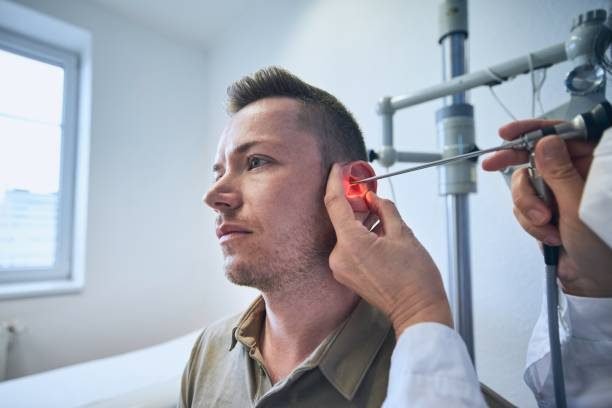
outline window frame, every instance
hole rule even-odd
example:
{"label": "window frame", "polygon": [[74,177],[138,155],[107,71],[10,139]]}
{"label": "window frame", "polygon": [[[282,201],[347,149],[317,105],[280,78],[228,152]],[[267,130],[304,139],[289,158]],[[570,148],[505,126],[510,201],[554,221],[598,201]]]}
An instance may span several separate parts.
{"label": "window frame", "polygon": [[31,268],[27,267],[15,268],[0,268],[0,284],[59,279],[69,279],[71,269],[72,239],[75,167],[75,159],[77,139],[77,128],[78,68],[78,55],[38,41],[0,29],[0,49],[24,57],[62,68],[64,72],[63,81],[63,100],[60,147],[60,175],[58,197],[58,211],[55,256],[55,264],[50,268]]}
{"label": "window frame", "polygon": [[5,268],[0,270],[0,300],[6,299],[65,294],[79,292],[83,289],[85,282],[85,267],[89,170],[89,154],[91,111],[92,45],[91,34],[86,30],[12,2],[0,0],[0,48],[9,52],[61,67],[64,71],[60,173],[58,197],[58,210],[55,264],[53,268]]}

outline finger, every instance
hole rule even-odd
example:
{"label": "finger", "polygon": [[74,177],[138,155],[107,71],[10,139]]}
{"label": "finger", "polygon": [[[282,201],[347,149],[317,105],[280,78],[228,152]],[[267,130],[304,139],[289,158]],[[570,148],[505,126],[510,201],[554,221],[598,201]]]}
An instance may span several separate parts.
{"label": "finger", "polygon": [[528,152],[521,150],[502,150],[504,151],[499,151],[486,158],[482,163],[482,168],[487,171],[496,171],[501,170],[509,166],[522,164],[528,162],[529,155]]}
{"label": "finger", "polygon": [[371,211],[377,215],[380,219],[385,236],[396,237],[401,234],[404,224],[398,211],[395,205],[392,201],[380,198],[374,192],[370,191],[366,194],[366,201]]}
{"label": "finger", "polygon": [[577,216],[580,200],[584,186],[584,180],[577,171],[573,164],[566,146],[562,139],[557,136],[549,136],[540,140],[536,146],[536,165],[540,173],[552,191],[557,201],[560,214],[573,214]]}
{"label": "finger", "polygon": [[506,140],[512,140],[523,134],[543,127],[550,126],[560,123],[562,121],[556,120],[534,119],[527,119],[529,120],[524,120],[512,122],[501,127],[498,132],[501,137]]}
{"label": "finger", "polygon": [[382,222],[379,220],[377,224],[375,224],[371,230],[373,233],[380,237],[384,232]]}
{"label": "finger", "polygon": [[539,241],[548,245],[555,246],[561,245],[561,241],[558,229],[557,227],[550,224],[539,226],[534,225],[530,220],[515,207],[514,212],[515,217],[523,229],[528,233]]}
{"label": "finger", "polygon": [[368,230],[371,230],[374,225],[379,222],[379,219],[377,215],[371,212],[370,212],[364,221],[363,224]]}
{"label": "finger", "polygon": [[511,190],[514,206],[531,221],[530,222],[537,226],[546,225],[550,220],[551,216],[551,212],[545,202],[539,198],[530,180],[527,169],[521,169],[513,174],[511,185]]}
{"label": "finger", "polygon": [[[494,153],[483,160],[482,165],[483,170],[488,171],[498,171],[510,166],[520,165],[528,162],[529,154],[523,150],[502,150]],[[586,174],[590,165],[595,144],[583,141],[575,140],[568,140],[566,144],[568,151],[580,174]]]}
{"label": "finger", "polygon": [[565,143],[570,156],[573,160],[575,158],[591,156],[593,152],[597,145],[596,143],[587,142],[582,140],[566,140]]}
{"label": "finger", "polygon": [[342,173],[341,166],[336,163],[333,165],[328,179],[324,201],[327,211],[338,238],[346,234],[348,229],[350,230],[355,221],[355,217],[351,206],[347,200],[342,182]]}

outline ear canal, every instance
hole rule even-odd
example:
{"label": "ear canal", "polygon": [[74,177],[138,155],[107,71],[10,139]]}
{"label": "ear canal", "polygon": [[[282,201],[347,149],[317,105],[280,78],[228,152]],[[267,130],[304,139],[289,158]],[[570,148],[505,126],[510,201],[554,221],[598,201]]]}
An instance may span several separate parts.
{"label": "ear canal", "polygon": [[353,162],[343,166],[343,183],[345,191],[345,195],[352,208],[355,213],[367,213],[369,210],[365,200],[365,196],[370,187],[370,183],[366,184],[362,183],[356,184],[351,184],[369,176],[372,174],[371,168],[362,162]]}
{"label": "ear canal", "polygon": [[368,190],[366,184],[361,183],[359,184],[350,184],[361,179],[361,177],[356,177],[352,175],[350,175],[348,179],[349,183],[349,185],[347,193],[349,196],[361,196],[366,194]]}
{"label": "ear canal", "polygon": [[[349,175],[350,182],[356,181],[373,176],[374,172],[370,165],[366,163],[361,161],[357,161],[350,164]],[[376,192],[377,182],[375,181],[370,181],[372,182],[356,184],[360,187],[360,193],[364,195],[369,191]]]}

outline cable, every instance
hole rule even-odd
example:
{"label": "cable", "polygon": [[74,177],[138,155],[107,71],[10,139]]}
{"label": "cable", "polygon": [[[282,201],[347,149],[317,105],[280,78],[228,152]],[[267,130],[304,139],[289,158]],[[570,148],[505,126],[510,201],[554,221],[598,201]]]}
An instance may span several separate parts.
{"label": "cable", "polygon": [[[527,55],[532,86],[531,117],[535,117],[535,112],[536,100],[542,114],[544,114],[544,110],[541,98],[541,92],[547,76],[547,71],[545,67],[542,71],[541,80],[536,81],[536,71],[534,68],[533,57],[531,53]],[[501,100],[494,90],[493,86],[506,81],[506,80],[498,75],[489,68],[486,68],[486,71],[491,78],[498,83],[489,85],[489,90],[496,101],[502,108],[513,120],[517,120],[516,116],[509,109]]]}
{"label": "cable", "polygon": [[[390,177],[387,178],[389,185],[391,194],[393,202],[397,205],[396,197],[393,184]],[[389,173],[389,169],[387,166],[386,171],[387,169],[387,173]]]}
{"label": "cable", "polygon": [[517,119],[509,109],[501,100],[495,92],[492,86],[489,86],[489,89],[492,95],[497,102],[502,108],[513,120],[517,120]]}
{"label": "cable", "polygon": [[[489,84],[489,89],[492,95],[497,102],[502,108],[513,120],[517,120],[516,118],[503,102],[501,100],[492,87],[497,84],[491,84],[490,86]],[[488,73],[491,78],[499,83],[503,83],[505,80],[498,75],[489,68],[486,68],[486,72]]]}
{"label": "cable", "polygon": [[545,111],[541,100],[541,91],[546,80],[547,76],[547,69],[545,68],[540,71],[541,73],[542,71],[541,79],[539,83],[537,84],[536,93],[537,100],[541,113],[541,115],[544,115]]}
{"label": "cable", "polygon": [[[555,406],[559,408],[565,408],[566,404],[565,385],[564,380],[562,358],[560,345],[558,321],[558,300],[557,273],[560,249],[560,246],[551,246],[544,244],[543,249],[544,259],[546,267],[546,280],[547,302],[548,328],[550,351],[550,356],[555,397]],[[554,204],[554,197],[552,192],[543,179],[535,167],[535,156],[532,151],[530,155],[530,165],[528,169],[531,182],[539,197],[550,207]],[[551,221],[552,225],[557,225],[558,215],[553,209],[553,217]]]}
{"label": "cable", "polygon": [[535,117],[535,103],[536,85],[534,67],[533,61],[533,57],[531,53],[530,52],[527,56],[529,67],[531,81],[532,87],[531,113],[531,118]]}
{"label": "cable", "polygon": [[562,359],[559,334],[558,317],[558,298],[557,271],[559,252],[559,247],[553,247],[544,245],[544,250],[546,265],[546,281],[547,301],[548,329],[551,358],[556,407],[565,408],[567,404],[566,398]]}
{"label": "cable", "polygon": [[[397,203],[393,184],[390,177],[387,178],[389,184],[392,200],[396,205],[397,207]],[[382,222],[379,218],[372,226],[369,231],[371,232]],[[390,169],[389,167],[386,167],[386,173],[389,173]]]}
{"label": "cable", "polygon": [[542,115],[545,113],[541,99],[541,91],[545,82],[547,74],[547,69],[545,68],[541,70],[541,79],[538,81],[536,81],[536,71],[534,67],[533,56],[530,52],[527,56],[529,67],[532,89],[531,114],[531,118],[535,117],[536,105],[536,100],[539,107]]}
{"label": "cable", "polygon": [[493,72],[491,68],[487,67],[486,70],[486,71],[489,75],[493,79],[499,83],[503,83],[505,80],[498,75],[494,72]]}

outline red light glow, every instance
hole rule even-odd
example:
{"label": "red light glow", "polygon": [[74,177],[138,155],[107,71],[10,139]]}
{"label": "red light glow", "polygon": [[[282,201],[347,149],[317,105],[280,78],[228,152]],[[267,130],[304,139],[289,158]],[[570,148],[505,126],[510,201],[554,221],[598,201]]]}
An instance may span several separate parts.
{"label": "red light glow", "polygon": [[366,184],[351,184],[352,182],[360,180],[357,178],[349,175],[347,179],[346,177],[344,180],[345,193],[347,197],[364,197],[368,190]]}

